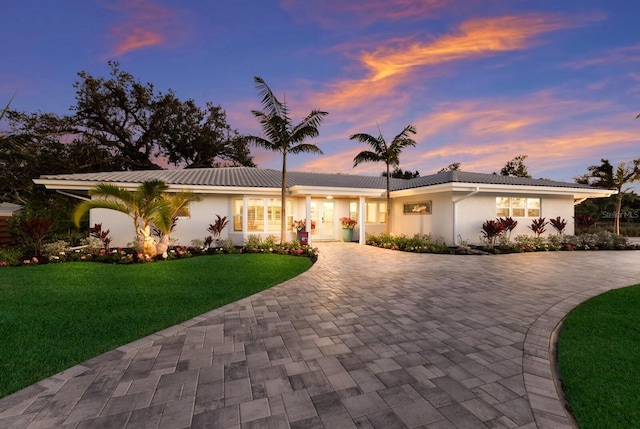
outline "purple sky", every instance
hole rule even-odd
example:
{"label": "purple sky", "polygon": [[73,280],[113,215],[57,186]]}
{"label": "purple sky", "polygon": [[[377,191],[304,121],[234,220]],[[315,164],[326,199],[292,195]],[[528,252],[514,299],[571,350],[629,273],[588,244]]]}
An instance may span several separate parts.
{"label": "purple sky", "polygon": [[[330,112],[315,141],[326,155],[300,155],[289,158],[289,170],[378,174],[385,168],[380,164],[364,164],[352,169],[353,156],[367,147],[347,138],[357,132],[376,134],[378,125],[389,141],[408,124],[417,125],[416,147],[401,154],[401,168],[428,175],[453,162],[462,162],[462,170],[492,173],[514,157],[524,153],[532,176],[568,181],[586,172],[586,168],[606,157],[614,164],[640,157],[640,76],[640,7],[633,0],[321,0],[237,0],[233,1],[89,0],[78,1],[4,0],[0,2],[0,34],[2,57],[0,64],[0,105],[4,105],[16,91],[12,109],[64,113],[74,104],[76,74],[83,69],[95,76],[108,76],[107,59],[119,60],[122,69],[162,91],[172,88],[180,99],[193,98],[200,106],[210,101],[223,107],[232,126],[245,134],[259,134],[261,129],[249,110],[261,108],[252,77],[261,76],[281,99],[286,98],[296,123],[314,108]],[[280,169],[279,155],[252,149],[259,167]]]}

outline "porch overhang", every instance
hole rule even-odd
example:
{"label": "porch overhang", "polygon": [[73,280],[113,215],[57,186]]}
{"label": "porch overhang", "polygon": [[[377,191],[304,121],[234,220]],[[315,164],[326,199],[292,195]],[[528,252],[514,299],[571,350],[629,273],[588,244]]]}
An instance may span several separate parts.
{"label": "porch overhang", "polygon": [[354,188],[334,187],[304,186],[296,185],[289,188],[290,194],[292,196],[300,196],[323,197],[330,196],[348,198],[356,198],[360,197],[379,198],[383,197],[385,193],[385,189],[372,189]]}

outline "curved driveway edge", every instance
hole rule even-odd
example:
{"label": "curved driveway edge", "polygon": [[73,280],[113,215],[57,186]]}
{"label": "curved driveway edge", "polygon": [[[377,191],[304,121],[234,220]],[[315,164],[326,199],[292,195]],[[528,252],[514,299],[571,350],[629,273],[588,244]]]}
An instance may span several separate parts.
{"label": "curved driveway edge", "polygon": [[579,303],[602,292],[640,282],[640,252],[553,252],[487,256],[463,256],[404,253],[353,244],[322,243],[320,259],[308,272],[275,287],[117,349],[93,359],[0,400],[0,427],[7,428],[233,428],[434,428],[568,428],[572,427],[555,388],[550,357],[551,334],[565,315]]}

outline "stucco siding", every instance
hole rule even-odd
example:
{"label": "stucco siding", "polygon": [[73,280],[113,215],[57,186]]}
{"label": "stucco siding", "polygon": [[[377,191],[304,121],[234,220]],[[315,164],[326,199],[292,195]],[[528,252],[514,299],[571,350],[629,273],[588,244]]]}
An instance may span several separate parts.
{"label": "stucco siding", "polygon": [[[480,194],[468,198],[457,203],[456,212],[456,242],[460,238],[471,244],[480,244],[482,235],[481,231],[482,225],[485,221],[496,218],[496,197],[512,196],[517,197],[540,197],[541,216],[548,220],[559,216],[567,221],[566,234],[574,234],[573,217],[574,213],[573,198],[569,197],[545,195],[491,194]],[[512,238],[518,235],[534,235],[530,227],[533,217],[519,217],[513,216],[514,220],[518,221],[518,225],[511,233]],[[555,228],[548,224],[544,236],[556,234]]]}
{"label": "stucco siding", "polygon": [[[392,203],[392,232],[395,234],[402,234],[410,236],[417,234],[431,234],[434,238],[439,237],[449,243],[452,233],[452,213],[451,192],[440,192],[442,193],[424,194],[398,198],[394,199]],[[404,204],[425,202],[431,201],[432,214],[404,214],[403,211]]]}

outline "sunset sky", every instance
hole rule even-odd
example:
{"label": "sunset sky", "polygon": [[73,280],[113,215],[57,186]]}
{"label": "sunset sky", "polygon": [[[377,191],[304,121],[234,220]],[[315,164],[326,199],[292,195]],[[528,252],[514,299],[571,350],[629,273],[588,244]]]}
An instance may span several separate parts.
{"label": "sunset sky", "polygon": [[[353,169],[353,156],[367,147],[348,138],[352,133],[378,134],[378,125],[388,142],[408,124],[417,125],[416,147],[401,154],[401,168],[428,175],[456,161],[467,171],[494,173],[515,156],[525,154],[531,175],[569,182],[605,157],[614,165],[640,156],[640,66],[640,8],[637,1],[625,0],[240,0],[229,1],[111,0],[56,1],[44,0],[0,0],[0,102],[2,106],[16,93],[12,109],[66,114],[74,102],[77,72],[84,70],[95,76],[108,76],[107,60],[116,60],[140,81],[153,83],[158,91],[174,90],[179,99],[193,98],[202,107],[208,100],[225,108],[230,124],[244,134],[260,134],[259,124],[249,111],[261,108],[252,77],[261,76],[281,100],[286,98],[296,123],[314,108],[330,112],[315,141],[326,155],[300,155],[289,158],[288,170],[378,175],[385,168],[380,164],[363,164]],[[280,156],[253,149],[259,167],[280,169]]]}

